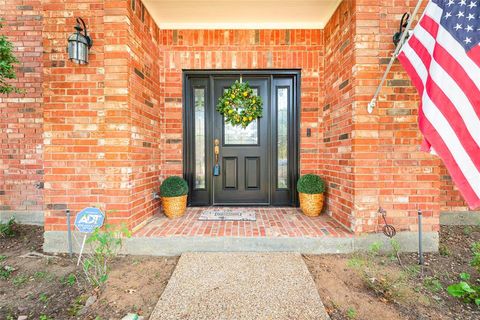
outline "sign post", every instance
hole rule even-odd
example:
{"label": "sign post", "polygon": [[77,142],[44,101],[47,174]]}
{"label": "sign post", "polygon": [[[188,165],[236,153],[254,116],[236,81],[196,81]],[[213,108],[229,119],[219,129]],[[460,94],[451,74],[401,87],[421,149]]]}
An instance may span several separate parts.
{"label": "sign post", "polygon": [[101,210],[97,208],[91,207],[87,207],[79,212],[76,216],[75,222],[74,224],[78,231],[85,234],[84,236],[77,263],[77,267],[79,265],[84,248],[86,241],[87,235],[93,232],[97,228],[101,227],[103,225],[105,216]]}

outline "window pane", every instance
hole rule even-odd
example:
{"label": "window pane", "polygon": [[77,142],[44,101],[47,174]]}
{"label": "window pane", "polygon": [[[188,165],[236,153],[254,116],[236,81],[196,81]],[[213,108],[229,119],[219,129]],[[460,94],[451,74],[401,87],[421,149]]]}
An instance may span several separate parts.
{"label": "window pane", "polygon": [[[224,144],[241,145],[251,145],[258,144],[258,119],[253,120],[246,128],[239,126],[233,126],[229,123],[224,123]],[[252,88],[254,95],[258,95],[258,91],[256,88]]]}
{"label": "window pane", "polygon": [[205,188],[205,180],[206,176],[205,171],[206,166],[205,163],[205,88],[195,88],[194,91],[195,119],[195,183],[194,181],[195,188],[200,189]]}
{"label": "window pane", "polygon": [[277,188],[281,189],[288,188],[288,102],[288,88],[278,88],[277,91],[277,162],[278,171],[277,174]]}

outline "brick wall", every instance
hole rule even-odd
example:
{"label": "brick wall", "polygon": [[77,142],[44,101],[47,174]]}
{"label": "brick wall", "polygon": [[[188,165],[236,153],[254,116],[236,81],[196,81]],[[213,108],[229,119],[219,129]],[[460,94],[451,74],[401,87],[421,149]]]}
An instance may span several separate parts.
{"label": "brick wall", "polygon": [[130,20],[128,44],[130,54],[128,66],[129,78],[129,109],[131,113],[131,128],[130,153],[131,176],[130,181],[131,195],[130,220],[133,225],[137,225],[156,212],[160,204],[158,200],[154,200],[152,196],[154,192],[158,192],[161,164],[161,158],[164,149],[161,145],[161,121],[163,117],[163,104],[161,97],[164,89],[160,87],[160,75],[162,59],[159,47],[159,30],[149,14],[140,1],[131,0],[129,11]]}
{"label": "brick wall", "polygon": [[[318,164],[319,156],[318,141],[320,134],[318,123],[320,106],[323,100],[321,93],[323,85],[321,75],[323,71],[323,34],[321,30],[161,30],[161,45],[160,49],[164,62],[162,79],[165,87],[164,102],[164,115],[162,123],[164,157],[162,161],[162,177],[173,174],[182,175],[182,69],[293,69],[298,68],[302,69],[301,90],[301,122],[300,165],[302,174],[309,172],[318,172]],[[311,138],[306,136],[306,128],[311,128],[312,132]]]}
{"label": "brick wall", "polygon": [[[139,1],[134,4],[128,0],[66,3],[54,0],[44,1],[45,114],[45,176],[46,230],[61,230],[65,228],[65,209],[69,208],[74,213],[87,206],[98,206],[106,212],[108,223],[124,223],[132,227],[144,220],[158,208],[158,201],[153,201],[152,193],[158,190],[160,151],[158,147],[160,139],[159,71],[158,46],[154,38],[158,38],[158,30]],[[84,18],[94,43],[89,56],[89,64],[85,66],[77,65],[67,61],[66,41],[78,16]]]}
{"label": "brick wall", "polygon": [[388,220],[396,226],[398,230],[416,230],[417,209],[421,209],[424,215],[425,230],[438,229],[439,201],[439,159],[420,151],[421,136],[417,124],[418,95],[400,64],[396,62],[382,91],[375,112],[369,116],[366,107],[383,73],[394,48],[391,38],[398,26],[402,13],[415,5],[417,1],[357,0],[356,4],[355,85],[354,130],[353,134],[355,178],[355,199],[353,229],[358,232],[368,232],[377,230],[380,219],[376,213],[379,205],[388,211]]}
{"label": "brick wall", "polygon": [[353,53],[355,25],[355,2],[346,0],[341,3],[329,21],[324,30],[325,44],[325,69],[323,73],[324,81],[324,102],[320,111],[319,124],[324,134],[319,137],[319,152],[320,157],[318,165],[321,173],[328,182],[327,197],[327,212],[344,225],[350,227],[352,218],[354,177],[352,151],[352,130],[353,126],[352,117],[352,108],[354,101],[353,79],[354,57]]}
{"label": "brick wall", "polygon": [[[158,201],[152,200],[152,194],[167,175],[182,175],[182,69],[302,69],[301,106],[301,173],[315,172],[325,176],[328,182],[327,212],[346,226],[358,232],[377,231],[380,220],[376,213],[379,205],[388,210],[388,220],[400,230],[416,230],[416,208],[424,210],[426,230],[437,230],[439,210],[466,210],[465,205],[438,159],[419,151],[421,138],[416,121],[418,97],[402,67],[396,62],[381,94],[375,112],[369,115],[366,108],[393,50],[391,39],[406,5],[412,7],[417,3],[412,0],[344,0],[323,30],[159,30],[139,0],[114,0],[62,1],[58,0],[0,0],[0,14],[8,19],[4,30],[14,42],[16,52],[21,61],[18,84],[27,90],[27,95],[0,97],[0,210],[45,210],[46,230],[65,230],[65,208],[76,212],[86,206],[96,205],[107,211],[107,219],[111,224],[124,222],[133,228],[158,210]],[[65,47],[78,15],[85,19],[94,42],[89,65],[79,66],[68,61]],[[34,183],[42,180],[46,183],[44,192],[34,189]],[[306,128],[313,130],[310,138],[306,136]]]}
{"label": "brick wall", "polygon": [[12,81],[15,85],[25,90],[25,94],[0,95],[0,211],[14,212],[23,211],[41,211],[43,203],[42,191],[35,188],[35,183],[43,181],[42,150],[43,152],[42,137],[43,108],[42,98],[42,10],[40,1],[24,0],[0,0],[0,18],[4,27],[0,33],[7,35],[14,46],[14,52],[20,63],[16,69],[17,75],[17,80]]}

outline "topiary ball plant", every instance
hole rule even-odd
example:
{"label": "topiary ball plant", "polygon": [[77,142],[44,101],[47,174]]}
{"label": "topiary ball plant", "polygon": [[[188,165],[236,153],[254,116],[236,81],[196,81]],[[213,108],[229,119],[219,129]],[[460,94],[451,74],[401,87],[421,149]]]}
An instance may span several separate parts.
{"label": "topiary ball plant", "polygon": [[176,176],[172,176],[167,178],[163,181],[163,182],[160,187],[160,196],[163,197],[176,197],[183,196],[188,194],[188,185],[186,181],[180,177]]}
{"label": "topiary ball plant", "polygon": [[308,174],[301,176],[297,183],[297,190],[299,193],[312,194],[320,194],[324,192],[325,190],[325,182],[320,176],[313,174]]}

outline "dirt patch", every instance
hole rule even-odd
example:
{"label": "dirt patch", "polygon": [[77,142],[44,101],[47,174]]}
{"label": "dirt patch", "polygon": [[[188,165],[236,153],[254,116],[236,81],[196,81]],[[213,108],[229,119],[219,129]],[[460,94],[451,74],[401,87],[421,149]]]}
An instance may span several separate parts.
{"label": "dirt patch", "polygon": [[[66,255],[50,255],[42,253],[43,231],[41,227],[15,225],[16,236],[9,238],[0,238],[0,268],[7,266],[14,269],[5,279],[0,276],[0,319],[16,319],[22,315],[26,316],[30,319],[96,319],[120,319],[128,313],[132,312],[143,315],[148,318],[165,287],[178,260],[176,257],[139,257],[129,256],[117,258],[112,264],[109,279],[104,289],[99,292],[93,290],[85,283],[81,269],[76,266],[76,258],[70,258]],[[87,309],[81,310],[90,296],[96,296],[96,302]],[[29,258],[21,256],[31,252],[38,252],[44,256]]]}
{"label": "dirt patch", "polygon": [[93,319],[98,315],[103,319],[120,319],[128,313],[136,313],[147,317],[150,315],[164,290],[178,261],[178,257],[137,257],[129,256],[117,260],[110,275],[108,284],[99,296],[99,300],[92,308],[89,314]]}
{"label": "dirt patch", "polygon": [[22,255],[32,252],[41,252],[43,241],[43,232],[42,228],[31,226],[22,226],[14,225],[16,235],[11,238],[0,239],[0,253],[1,257],[0,267],[4,269],[13,268],[11,272],[0,277],[0,319],[17,319],[19,315],[24,315],[31,319],[38,319],[43,315],[47,315],[56,319],[68,315],[68,310],[73,300],[83,291],[73,280],[68,284],[66,280],[70,274],[72,279],[76,279],[76,272],[73,261],[65,257],[22,257]]}
{"label": "dirt patch", "polygon": [[469,272],[473,279],[480,277],[470,265],[472,243],[480,240],[480,227],[443,226],[440,235],[440,253],[425,254],[425,266],[419,267],[417,254],[400,254],[401,266],[394,254],[378,254],[372,251],[362,254],[341,255],[305,256],[305,261],[314,279],[321,297],[332,319],[466,319],[480,319],[480,309],[472,304],[466,304],[448,295],[446,288],[451,284],[459,280],[458,275],[462,272]]}

